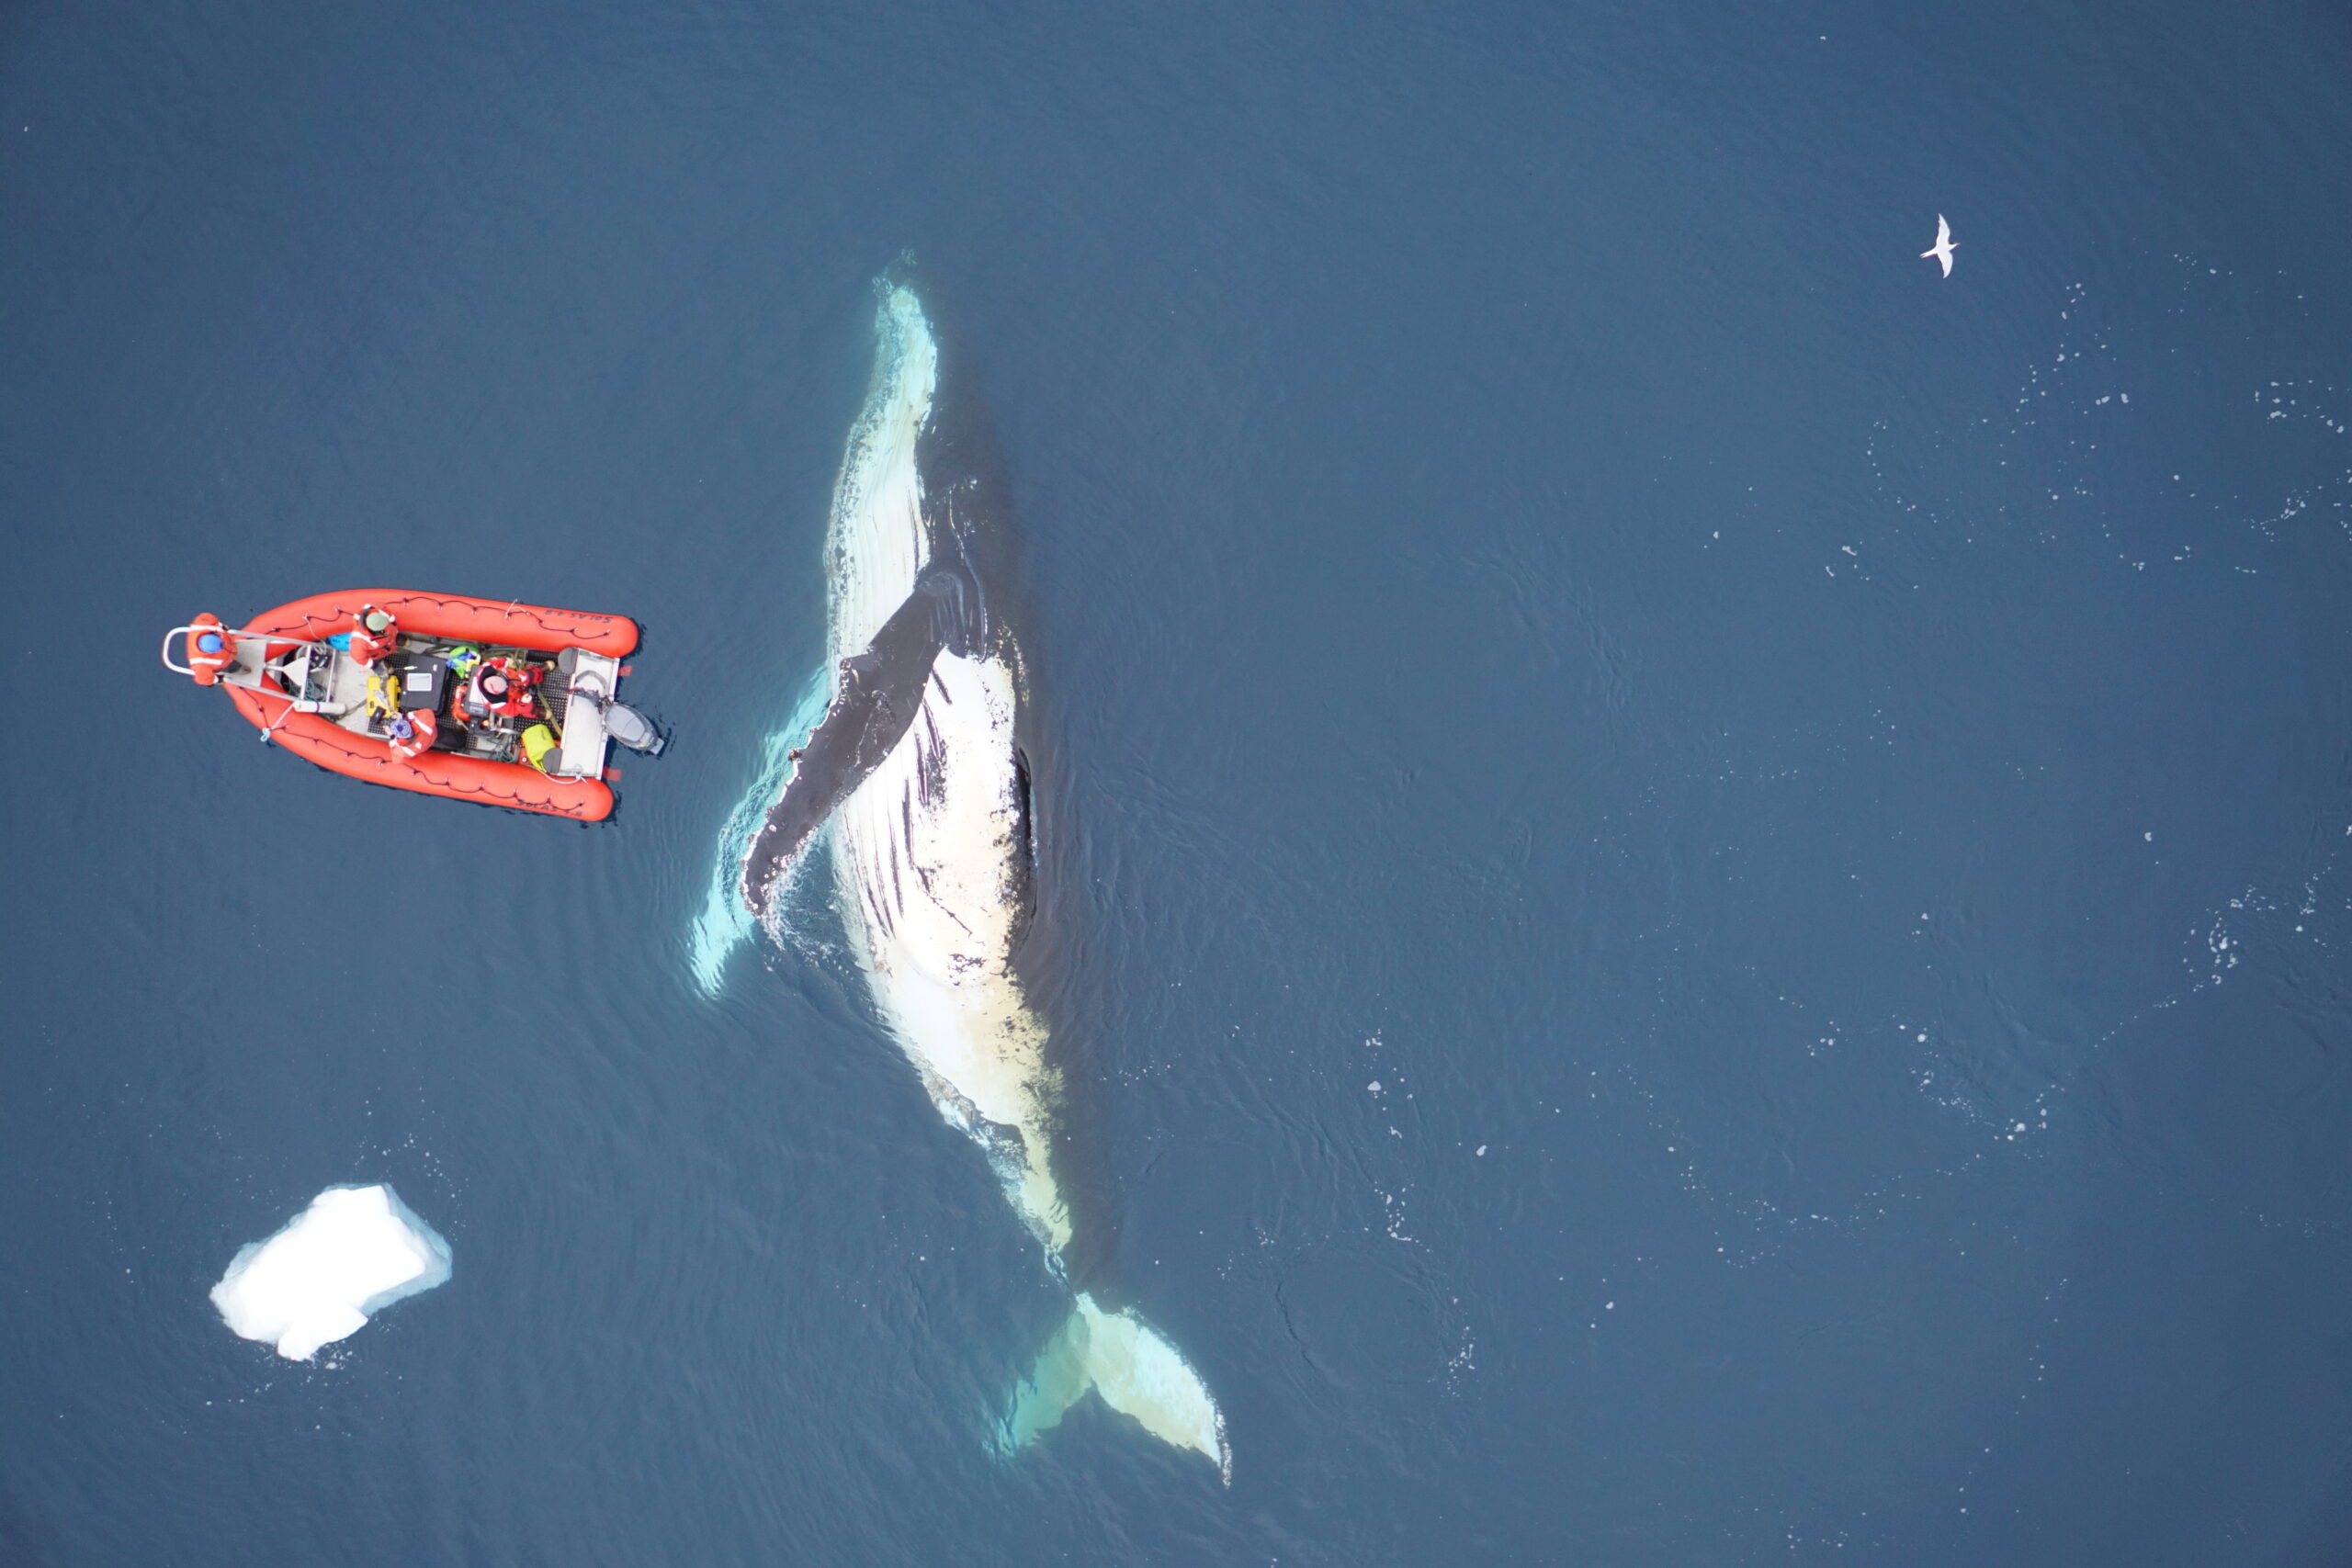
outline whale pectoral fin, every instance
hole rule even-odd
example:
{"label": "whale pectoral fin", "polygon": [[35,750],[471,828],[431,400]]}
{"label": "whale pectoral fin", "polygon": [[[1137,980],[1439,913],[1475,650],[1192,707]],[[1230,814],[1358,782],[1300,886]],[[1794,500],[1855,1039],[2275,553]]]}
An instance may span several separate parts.
{"label": "whale pectoral fin", "polygon": [[753,913],[763,918],[774,889],[833,811],[878,767],[912,725],[936,659],[954,627],[961,581],[947,571],[927,573],[862,651],[842,660],[834,699],[796,759],[794,769],[752,844],[744,863],[740,890]]}
{"label": "whale pectoral fin", "polygon": [[1231,1484],[1231,1454],[1221,1415],[1203,1381],[1174,1347],[1131,1311],[1105,1311],[1090,1295],[1080,1294],[1074,1310],[1037,1358],[1003,1426],[1004,1447],[1016,1451],[1059,1424],[1066,1411],[1091,1391],[1164,1443],[1200,1453],[1217,1467],[1226,1484]]}

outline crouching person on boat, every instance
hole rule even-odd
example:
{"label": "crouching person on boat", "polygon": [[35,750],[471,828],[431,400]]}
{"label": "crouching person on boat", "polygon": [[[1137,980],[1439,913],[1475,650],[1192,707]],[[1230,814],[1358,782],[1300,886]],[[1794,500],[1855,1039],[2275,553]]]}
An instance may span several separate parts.
{"label": "crouching person on boat", "polygon": [[347,652],[363,668],[372,667],[375,661],[394,650],[398,635],[397,623],[390,614],[372,604],[363,604],[356,615],[353,628],[345,634]]}
{"label": "crouching person on boat", "polygon": [[387,733],[390,749],[394,756],[404,761],[413,761],[431,750],[436,738],[437,727],[434,714],[425,708],[401,713],[392,718]]}

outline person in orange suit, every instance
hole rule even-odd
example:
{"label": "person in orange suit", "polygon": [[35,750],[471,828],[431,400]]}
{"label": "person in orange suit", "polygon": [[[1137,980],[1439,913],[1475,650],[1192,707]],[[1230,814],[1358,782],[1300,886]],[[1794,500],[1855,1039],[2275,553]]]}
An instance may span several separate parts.
{"label": "person in orange suit", "polygon": [[187,659],[193,677],[198,684],[212,685],[237,663],[233,639],[217,617],[208,613],[196,616],[187,633]]}
{"label": "person in orange suit", "polygon": [[434,714],[430,710],[417,709],[401,713],[393,718],[388,733],[388,743],[394,757],[412,761],[430,750],[435,739],[437,728]]}
{"label": "person in orange suit", "polygon": [[533,690],[545,672],[536,667],[503,656],[489,660],[477,673],[472,683],[480,698],[490,713],[503,716],[526,716],[534,712]]}
{"label": "person in orange suit", "polygon": [[396,623],[390,614],[371,604],[364,604],[355,616],[355,626],[349,635],[348,652],[363,668],[371,667],[377,660],[394,650],[398,632]]}

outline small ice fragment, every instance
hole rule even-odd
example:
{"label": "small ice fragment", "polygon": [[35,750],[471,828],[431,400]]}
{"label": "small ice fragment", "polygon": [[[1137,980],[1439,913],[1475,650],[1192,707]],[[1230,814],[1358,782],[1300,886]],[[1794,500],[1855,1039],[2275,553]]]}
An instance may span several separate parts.
{"label": "small ice fragment", "polygon": [[1372,1080],[1367,1086],[1368,1091],[1375,1095],[1383,1092],[1383,1086],[1379,1080]]}
{"label": "small ice fragment", "polygon": [[1487,1151],[1487,1145],[1480,1145],[1475,1151],[1475,1156],[1482,1157]]}
{"label": "small ice fragment", "polygon": [[2023,1133],[2029,1130],[2026,1122],[2017,1122],[2014,1126],[2014,1131],[2018,1133]]}
{"label": "small ice fragment", "polygon": [[274,1344],[280,1356],[308,1361],[322,1345],[347,1337],[386,1305],[444,1283],[451,1275],[451,1249],[385,1186],[329,1188],[275,1235],[240,1249],[209,1296],[227,1325],[242,1337]]}
{"label": "small ice fragment", "polygon": [[1928,1036],[1926,1032],[1922,1032],[1917,1034],[1917,1042],[1924,1043],[1928,1041]]}
{"label": "small ice fragment", "polygon": [[1605,1303],[1604,1310],[1613,1310],[1614,1303],[1612,1301]]}
{"label": "small ice fragment", "polygon": [[2143,832],[2143,841],[2153,842],[2153,830]]}

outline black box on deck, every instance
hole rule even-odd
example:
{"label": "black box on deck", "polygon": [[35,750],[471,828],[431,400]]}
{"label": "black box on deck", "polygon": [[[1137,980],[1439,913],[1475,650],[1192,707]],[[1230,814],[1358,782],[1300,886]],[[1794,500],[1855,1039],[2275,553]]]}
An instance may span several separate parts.
{"label": "black box on deck", "polygon": [[383,661],[387,673],[398,675],[400,684],[399,707],[403,711],[439,711],[447,694],[448,666],[439,656],[418,652],[403,652],[388,655]]}

